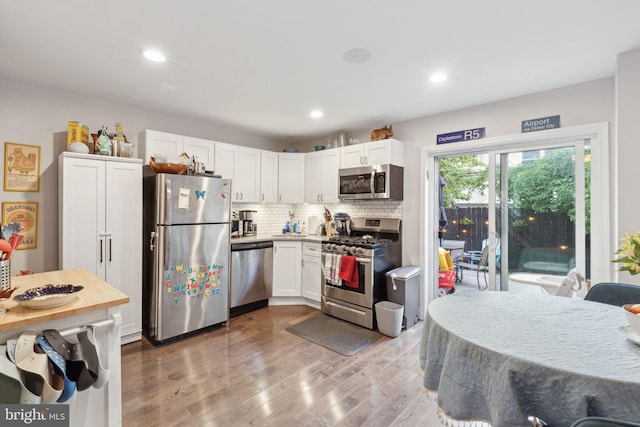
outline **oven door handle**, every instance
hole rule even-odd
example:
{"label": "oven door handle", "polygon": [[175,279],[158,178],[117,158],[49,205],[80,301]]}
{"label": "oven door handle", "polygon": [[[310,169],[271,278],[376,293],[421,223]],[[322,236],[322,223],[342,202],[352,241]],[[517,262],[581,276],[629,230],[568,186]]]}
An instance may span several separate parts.
{"label": "oven door handle", "polygon": [[326,305],[336,307],[346,311],[349,311],[359,315],[364,316],[366,313],[362,311],[358,310],[348,307],[342,305],[336,304],[330,301],[326,301]]}
{"label": "oven door handle", "polygon": [[363,258],[356,258],[356,262],[361,263],[371,263],[371,259]]}

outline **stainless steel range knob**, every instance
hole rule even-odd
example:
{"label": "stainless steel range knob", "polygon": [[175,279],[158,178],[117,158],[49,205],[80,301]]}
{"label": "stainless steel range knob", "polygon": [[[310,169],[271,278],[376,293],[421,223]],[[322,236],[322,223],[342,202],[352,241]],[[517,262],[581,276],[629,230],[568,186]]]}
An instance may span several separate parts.
{"label": "stainless steel range knob", "polygon": [[346,252],[347,248],[347,246],[345,245],[341,245],[340,247],[340,251],[342,252]]}
{"label": "stainless steel range knob", "polygon": [[350,247],[349,251],[354,255],[356,255],[358,252],[358,248],[355,246],[351,246],[353,247]]}

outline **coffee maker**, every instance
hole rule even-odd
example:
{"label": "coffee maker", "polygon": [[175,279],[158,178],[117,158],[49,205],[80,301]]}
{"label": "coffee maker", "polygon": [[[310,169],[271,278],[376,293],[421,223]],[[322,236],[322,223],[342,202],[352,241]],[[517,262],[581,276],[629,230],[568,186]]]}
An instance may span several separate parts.
{"label": "coffee maker", "polygon": [[256,211],[254,210],[239,210],[239,229],[240,233],[244,236],[253,236],[257,235],[257,224],[254,223]]}
{"label": "coffee maker", "polygon": [[334,216],[334,220],[337,234],[341,236],[350,236],[351,232],[351,223],[350,216],[346,213],[336,213]]}

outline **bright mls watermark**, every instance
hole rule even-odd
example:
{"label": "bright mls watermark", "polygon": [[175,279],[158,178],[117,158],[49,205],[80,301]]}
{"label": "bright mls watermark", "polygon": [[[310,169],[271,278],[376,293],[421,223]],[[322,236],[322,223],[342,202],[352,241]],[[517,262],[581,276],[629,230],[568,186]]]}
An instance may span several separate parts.
{"label": "bright mls watermark", "polygon": [[34,405],[4,404],[0,404],[0,425],[4,427],[22,426],[49,427],[69,427],[69,405]]}

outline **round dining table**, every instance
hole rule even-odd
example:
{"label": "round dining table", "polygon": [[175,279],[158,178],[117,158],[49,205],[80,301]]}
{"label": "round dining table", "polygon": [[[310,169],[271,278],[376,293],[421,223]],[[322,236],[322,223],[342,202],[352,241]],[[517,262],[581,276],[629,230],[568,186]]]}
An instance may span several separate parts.
{"label": "round dining table", "polygon": [[628,421],[640,422],[640,342],[622,333],[628,325],[621,307],[581,299],[541,294],[498,292],[480,292],[448,295],[429,303],[421,337],[419,361],[425,392],[436,397],[439,410],[450,420],[486,422],[493,427],[531,426],[527,416],[538,417],[554,427],[569,426],[580,418],[588,416],[608,417]]}

